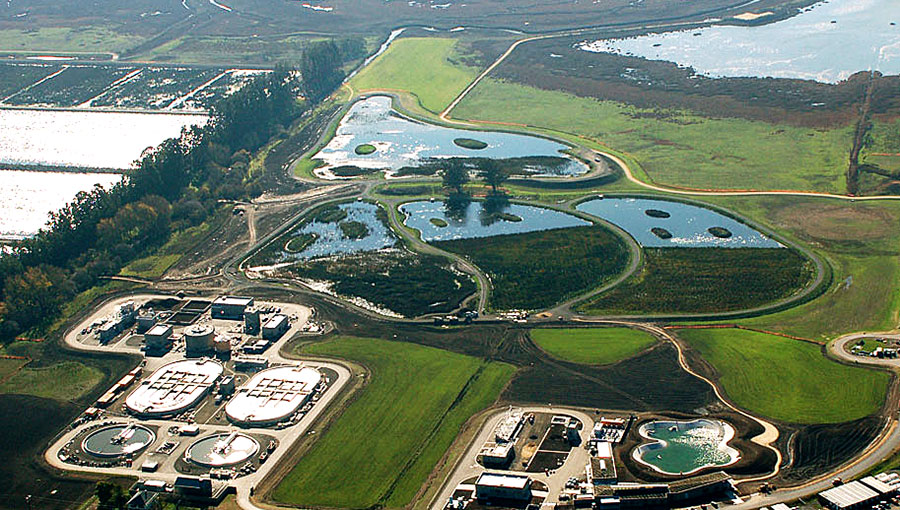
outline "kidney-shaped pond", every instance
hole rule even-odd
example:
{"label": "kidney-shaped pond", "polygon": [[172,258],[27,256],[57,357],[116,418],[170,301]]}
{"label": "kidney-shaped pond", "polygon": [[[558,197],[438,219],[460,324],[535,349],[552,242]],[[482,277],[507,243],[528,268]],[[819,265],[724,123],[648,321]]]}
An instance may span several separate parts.
{"label": "kidney-shaped pond", "polygon": [[692,473],[708,467],[720,467],[733,464],[740,459],[740,452],[726,444],[735,436],[735,429],[729,424],[718,420],[698,419],[690,421],[654,421],[643,424],[639,429],[640,436],[653,442],[642,444],[634,449],[632,455],[635,460],[661,473],[678,475]]}
{"label": "kidney-shaped pond", "polygon": [[712,247],[735,248],[779,248],[783,245],[754,229],[727,216],[706,208],[674,201],[638,198],[599,198],[578,204],[578,210],[617,225],[631,235],[641,245],[647,247]]}
{"label": "kidney-shaped pond", "polygon": [[566,213],[546,208],[516,204],[508,204],[500,210],[493,210],[483,202],[470,202],[457,209],[444,202],[428,202],[422,201],[403,204],[399,210],[405,215],[404,224],[419,231],[423,240],[427,242],[486,237],[509,234],[518,234],[537,231],[584,226],[589,226],[590,222]]}
{"label": "kidney-shaped pond", "polygon": [[[417,122],[401,116],[391,108],[391,97],[376,96],[356,102],[341,121],[334,138],[313,157],[324,161],[327,165],[316,172],[326,178],[331,168],[348,166],[366,169],[381,169],[396,170],[406,167],[417,167],[430,160],[450,157],[503,159],[541,157],[564,158],[568,163],[551,167],[555,175],[575,175],[585,173],[588,167],[560,152],[569,149],[566,145],[539,137],[497,132],[463,130]],[[534,174],[547,173],[535,168]]]}

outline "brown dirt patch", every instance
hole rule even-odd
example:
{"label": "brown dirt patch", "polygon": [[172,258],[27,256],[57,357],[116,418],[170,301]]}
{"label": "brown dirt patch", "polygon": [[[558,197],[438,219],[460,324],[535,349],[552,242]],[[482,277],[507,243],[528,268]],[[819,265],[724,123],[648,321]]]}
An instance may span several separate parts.
{"label": "brown dirt patch", "polygon": [[898,220],[897,216],[882,209],[856,205],[841,205],[801,204],[784,208],[776,211],[775,218],[778,223],[799,231],[811,237],[827,240],[836,241],[881,239],[890,236]]}

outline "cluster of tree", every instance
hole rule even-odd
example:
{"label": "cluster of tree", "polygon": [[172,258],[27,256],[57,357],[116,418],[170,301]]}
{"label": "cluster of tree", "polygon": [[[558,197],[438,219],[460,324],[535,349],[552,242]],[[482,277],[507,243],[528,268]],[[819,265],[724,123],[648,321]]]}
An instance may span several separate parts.
{"label": "cluster of tree", "polygon": [[[470,169],[464,158],[450,158],[445,161],[442,176],[444,186],[452,190],[452,194],[459,195],[466,195],[464,187],[470,180]],[[509,177],[509,172],[496,160],[488,158],[478,158],[477,170],[478,175],[491,189],[493,195],[501,194],[500,187]]]}
{"label": "cluster of tree", "polygon": [[96,484],[95,491],[98,501],[97,510],[123,510],[127,509],[129,495],[127,491],[120,486],[110,482],[101,481]]}
{"label": "cluster of tree", "polygon": [[[172,232],[203,222],[216,210],[218,199],[249,199],[261,194],[260,176],[249,176],[250,155],[273,137],[281,135],[310,105],[310,98],[325,97],[338,86],[343,78],[341,50],[334,42],[324,42],[310,46],[301,73],[282,68],[258,77],[233,94],[220,100],[212,108],[210,121],[205,125],[184,129],[179,137],[170,139],[144,153],[123,181],[109,189],[96,187],[90,191],[78,193],[71,203],[51,215],[48,226],[0,257],[0,341],[7,341],[27,330],[52,322],[63,304],[73,296],[97,284],[99,276],[114,274],[131,260],[147,254],[167,240]],[[298,100],[304,94],[307,101]]]}

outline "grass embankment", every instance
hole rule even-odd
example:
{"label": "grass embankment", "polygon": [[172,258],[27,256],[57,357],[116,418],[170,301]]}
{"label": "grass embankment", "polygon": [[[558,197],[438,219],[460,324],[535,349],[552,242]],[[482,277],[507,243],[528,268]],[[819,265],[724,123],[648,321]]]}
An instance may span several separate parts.
{"label": "grass embankment", "polygon": [[621,327],[609,328],[579,328],[567,329],[549,328],[535,329],[530,332],[531,339],[540,347],[556,358],[583,364],[611,364],[630,357],[642,351],[656,343],[656,339],[651,335],[643,331]]}
{"label": "grass embankment", "polygon": [[776,248],[770,249],[755,248],[749,249],[710,248],[694,249],[671,248],[645,249],[643,267],[625,282],[579,307],[585,313],[595,315],[622,314],[626,315],[711,313],[734,311],[758,307],[795,294],[810,284],[816,273],[813,264],[793,250]]}
{"label": "grass embankment", "polygon": [[478,75],[479,69],[461,64],[459,43],[457,39],[415,37],[399,39],[393,42],[389,49],[364,69],[350,83],[357,90],[381,90],[386,89],[406,91],[416,95],[424,108],[434,113],[442,111]]}
{"label": "grass embankment", "polygon": [[851,125],[832,130],[805,128],[739,119],[715,119],[698,116],[687,111],[641,109],[621,103],[584,98],[557,91],[549,91],[491,79],[482,81],[453,111],[453,116],[462,119],[517,123],[587,136],[634,157],[655,183],[696,188],[809,190],[845,193],[845,173],[853,129]]}
{"label": "grass embankment", "polygon": [[41,368],[31,368],[27,367],[20,370],[0,385],[0,393],[13,394],[23,394],[59,400],[75,400],[86,394],[96,386],[103,378],[102,372],[95,368],[86,366],[80,363],[68,361]]}
{"label": "grass embankment", "polygon": [[144,278],[159,278],[170,268],[180,260],[184,254],[199,242],[209,231],[211,227],[210,222],[215,220],[212,217],[209,221],[173,234],[167,243],[161,247],[152,255],[133,261],[119,271],[119,275]]}
{"label": "grass embankment", "polygon": [[368,508],[376,505],[394,508],[407,505],[455,438],[464,422],[475,413],[493,403],[513,373],[513,367],[419,345],[374,339],[341,337],[303,347],[301,353],[346,359],[362,364],[371,371],[371,380],[359,395],[324,433],[274,491],[274,499],[294,505],[351,508]]}
{"label": "grass embankment", "polygon": [[811,247],[832,266],[833,274],[831,287],[813,301],[778,313],[739,321],[744,325],[808,338],[823,342],[842,334],[858,331],[885,331],[895,329],[900,319],[900,266],[900,229],[895,228],[900,220],[900,204],[892,201],[856,203],[815,198],[777,197],[743,197],[713,198],[714,202],[741,212],[749,218],[777,229],[783,236]]}
{"label": "grass embankment", "polygon": [[448,251],[464,255],[489,275],[493,288],[490,298],[490,307],[494,309],[541,309],[549,307],[569,297],[597,288],[626,269],[630,254],[624,241],[611,231],[598,225],[550,230],[530,233],[436,242],[435,246]]}
{"label": "grass embankment", "polygon": [[719,383],[729,397],[736,405],[754,413],[781,421],[807,424],[846,422],[867,416],[878,411],[884,400],[889,381],[888,373],[843,365],[825,358],[819,345],[751,331],[732,329],[693,329],[677,331],[678,336],[683,339],[714,367],[719,375]]}

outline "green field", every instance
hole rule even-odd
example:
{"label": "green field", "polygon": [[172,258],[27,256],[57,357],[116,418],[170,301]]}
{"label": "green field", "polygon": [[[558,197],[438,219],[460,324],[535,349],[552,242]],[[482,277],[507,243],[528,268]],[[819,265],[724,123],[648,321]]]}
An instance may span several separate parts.
{"label": "green field", "polygon": [[374,339],[341,337],[303,347],[302,353],[346,359],[365,365],[371,371],[371,380],[354,401],[301,459],[274,491],[276,501],[294,505],[349,508],[367,508],[377,505],[393,508],[407,506],[459,432],[460,427],[476,412],[492,404],[514,372],[514,367],[419,345]]}
{"label": "green field", "polygon": [[619,151],[623,151],[634,157],[649,177],[656,183],[697,188],[756,189],[787,189],[844,192],[846,167],[853,131],[852,126],[829,130],[806,128],[739,119],[714,119],[696,116],[688,112],[671,110],[643,110],[620,103],[579,97],[569,94],[489,79],[481,82],[453,111],[453,116],[460,119],[511,122],[587,136]]}
{"label": "green field", "polygon": [[424,108],[436,113],[442,111],[478,75],[479,69],[465,65],[460,62],[459,43],[456,39],[415,37],[399,39],[393,42],[388,50],[362,71],[350,83],[358,91],[373,89],[385,90],[407,91],[417,96]]}
{"label": "green field", "polygon": [[814,266],[795,251],[781,248],[763,249],[759,248],[745,249],[713,248],[692,249],[676,248],[645,249],[644,264],[641,270],[622,284],[580,306],[581,311],[594,315],[619,315],[712,313],[742,310],[762,306],[793,295],[811,283],[815,273]]}
{"label": "green field", "polygon": [[855,331],[884,331],[894,329],[900,320],[900,271],[900,229],[895,228],[900,220],[900,203],[889,201],[864,203],[800,197],[741,197],[711,198],[712,202],[736,210],[753,220],[776,229],[786,237],[815,249],[833,268],[833,283],[821,296],[810,302],[778,313],[740,321],[744,325],[810,338],[824,342],[838,335]]}
{"label": "green field", "polygon": [[143,37],[125,34],[118,30],[103,26],[84,26],[75,28],[65,27],[45,27],[24,30],[14,29],[0,30],[0,51],[29,51],[84,52],[90,53],[109,52],[121,52],[143,41]]}
{"label": "green field", "polygon": [[643,331],[621,327],[610,328],[578,328],[568,329],[546,328],[532,330],[529,335],[536,344],[556,358],[583,364],[610,364],[631,357],[656,343],[656,339],[651,335]]}
{"label": "green field", "polygon": [[679,330],[676,334],[700,353],[718,372],[720,385],[735,404],[751,412],[781,421],[806,424],[846,422],[864,417],[878,411],[884,401],[889,379],[888,373],[843,365],[827,359],[819,345],[751,331],[732,329]]}
{"label": "green field", "polygon": [[0,358],[0,381],[4,381],[11,376],[28,361],[26,360],[16,359]]}
{"label": "green field", "polygon": [[24,368],[0,385],[0,393],[24,394],[60,400],[75,400],[86,394],[96,386],[103,378],[103,374],[97,369],[75,362],[62,362],[48,367],[36,368]]}
{"label": "green field", "polygon": [[629,253],[624,241],[608,229],[595,225],[529,233],[437,242],[432,244],[442,249],[464,255],[489,275],[493,289],[490,296],[490,306],[494,309],[541,309],[549,307],[563,300],[599,287],[624,271],[628,265]]}

